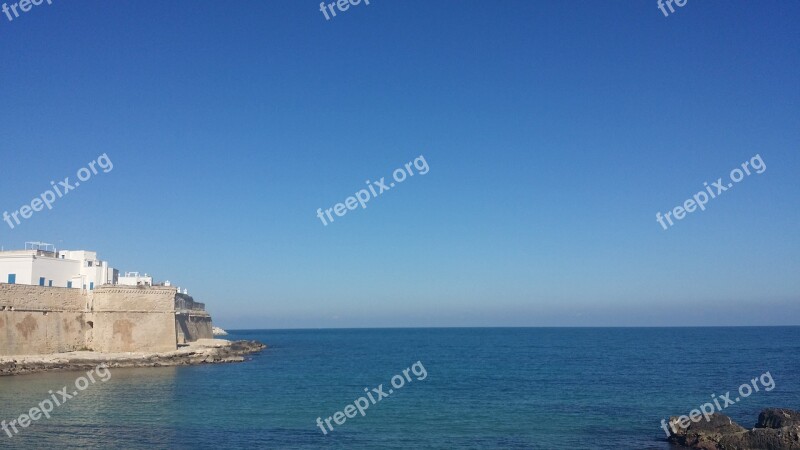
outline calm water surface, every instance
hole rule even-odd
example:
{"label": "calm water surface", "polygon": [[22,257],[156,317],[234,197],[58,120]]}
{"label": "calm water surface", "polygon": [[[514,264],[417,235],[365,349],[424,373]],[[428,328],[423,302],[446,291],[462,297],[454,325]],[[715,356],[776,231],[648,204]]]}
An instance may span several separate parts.
{"label": "calm water surface", "polygon": [[[0,448],[147,448],[404,449],[408,448],[599,449],[668,449],[659,420],[689,411],[769,370],[777,386],[772,391],[755,393],[723,411],[745,426],[753,426],[760,408],[776,406],[800,409],[800,327],[780,328],[552,329],[440,329],[241,331],[230,334],[230,339],[258,339],[271,347],[248,363],[174,368],[112,369],[110,381],[95,384],[13,437],[0,434]],[[79,371],[0,378],[0,419],[12,420],[67,384],[73,389]],[[379,403],[324,436],[315,423],[316,417],[329,417],[381,383],[387,392],[391,378],[419,360],[429,374],[424,381],[414,380]]]}

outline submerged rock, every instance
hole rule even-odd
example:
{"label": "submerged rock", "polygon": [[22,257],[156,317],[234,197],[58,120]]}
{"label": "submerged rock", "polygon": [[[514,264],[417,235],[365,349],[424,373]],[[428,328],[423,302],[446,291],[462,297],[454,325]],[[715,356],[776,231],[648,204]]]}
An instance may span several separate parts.
{"label": "submerged rock", "polygon": [[760,414],[755,428],[749,430],[733,422],[728,416],[717,413],[710,416],[710,420],[701,420],[696,423],[692,423],[684,429],[677,425],[678,417],[670,417],[670,424],[676,424],[677,432],[672,434],[668,439],[672,443],[693,449],[712,450],[749,450],[753,449],[768,450],[800,450],[800,413],[787,409],[766,409]]}

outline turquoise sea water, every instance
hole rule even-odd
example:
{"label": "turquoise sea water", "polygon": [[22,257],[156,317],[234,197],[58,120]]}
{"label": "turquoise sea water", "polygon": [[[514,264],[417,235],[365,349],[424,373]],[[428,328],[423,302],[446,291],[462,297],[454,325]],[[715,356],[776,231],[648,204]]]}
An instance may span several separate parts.
{"label": "turquoise sea water", "polygon": [[[800,327],[771,328],[554,329],[422,329],[241,331],[230,334],[230,339],[258,339],[271,347],[247,363],[174,368],[112,369],[109,381],[91,386],[15,436],[0,435],[0,448],[195,448],[401,449],[411,448],[606,449],[669,449],[659,422],[670,415],[687,414],[715,396],[736,391],[741,384],[769,371],[776,386],[771,392],[759,391],[722,411],[746,426],[753,426],[760,408],[776,406],[800,409]],[[0,378],[0,419],[14,419],[65,385],[72,387],[79,371]],[[327,418],[380,384],[388,392],[391,378],[420,360],[428,376],[421,381],[411,372],[412,381],[353,418],[324,435],[315,423],[317,417]]]}

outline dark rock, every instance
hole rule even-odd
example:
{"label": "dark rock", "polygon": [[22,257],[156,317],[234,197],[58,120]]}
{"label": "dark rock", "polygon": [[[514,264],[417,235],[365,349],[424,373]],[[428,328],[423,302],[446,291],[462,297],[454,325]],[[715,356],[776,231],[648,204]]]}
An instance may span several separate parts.
{"label": "dark rock", "polygon": [[226,349],[233,354],[242,355],[256,352],[260,351],[267,346],[257,341],[235,341]]}
{"label": "dark rock", "polygon": [[676,433],[672,434],[668,440],[675,444],[694,449],[711,450],[800,450],[800,413],[786,409],[766,409],[760,414],[757,427],[751,430],[747,430],[734,422],[727,416],[716,413],[711,416],[709,421],[703,419],[696,423],[692,423],[685,429],[680,428],[677,417],[670,417],[670,424],[675,424]]}
{"label": "dark rock", "polygon": [[774,408],[770,408],[762,411],[759,415],[758,421],[755,428],[781,428],[793,425],[800,424],[800,413],[788,409]]}
{"label": "dark rock", "polygon": [[703,418],[698,422],[692,423],[686,428],[682,428],[679,424],[678,417],[671,417],[669,422],[672,428],[678,431],[670,436],[669,440],[674,443],[686,447],[698,449],[713,450],[721,448],[713,444],[719,442],[724,435],[733,435],[746,432],[746,429],[735,423],[728,417],[724,415],[715,413],[711,415],[708,421]]}

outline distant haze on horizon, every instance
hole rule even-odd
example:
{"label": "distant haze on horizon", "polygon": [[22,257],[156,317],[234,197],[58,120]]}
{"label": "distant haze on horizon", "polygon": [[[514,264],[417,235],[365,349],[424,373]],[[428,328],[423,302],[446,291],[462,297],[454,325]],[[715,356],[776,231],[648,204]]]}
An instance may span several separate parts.
{"label": "distant haze on horizon", "polygon": [[[46,241],[61,249],[90,249],[119,270],[144,272],[187,289],[211,311],[216,326],[233,329],[500,326],[729,326],[800,325],[800,89],[796,80],[800,69],[800,2],[691,2],[666,19],[652,2],[510,2],[506,4],[374,0],[326,22],[313,1],[267,2],[230,6],[219,3],[107,2],[92,0],[38,7],[12,23],[0,18],[2,172],[0,213],[14,211],[105,152],[113,163],[113,171],[100,174],[12,230],[0,221],[0,242],[6,250],[22,247],[25,241]],[[759,153],[767,170],[750,176],[666,230],[655,220]],[[325,226],[315,214],[339,203],[423,154],[429,168]]]}

